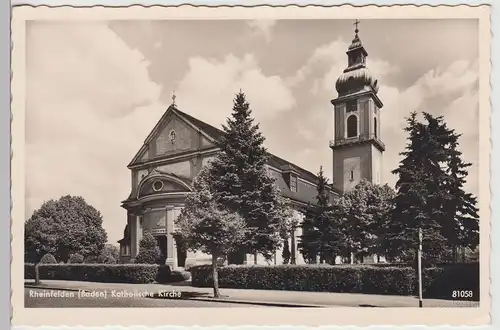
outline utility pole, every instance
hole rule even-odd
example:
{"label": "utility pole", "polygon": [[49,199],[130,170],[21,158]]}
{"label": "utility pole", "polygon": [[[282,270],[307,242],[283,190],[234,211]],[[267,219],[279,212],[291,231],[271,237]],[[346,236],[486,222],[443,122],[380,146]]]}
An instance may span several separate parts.
{"label": "utility pole", "polygon": [[419,308],[423,308],[422,297],[422,230],[419,226],[418,237],[418,244],[419,242],[418,251],[418,280],[419,300]]}

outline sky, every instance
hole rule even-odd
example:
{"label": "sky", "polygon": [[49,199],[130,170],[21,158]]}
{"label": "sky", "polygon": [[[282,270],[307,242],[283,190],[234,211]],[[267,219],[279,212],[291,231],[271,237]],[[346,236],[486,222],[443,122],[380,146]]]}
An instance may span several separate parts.
{"label": "sky", "polygon": [[[333,107],[329,101],[337,97],[335,81],[347,65],[346,49],[354,36],[353,22],[346,20],[281,20],[129,21],[66,22],[32,21],[27,24],[26,45],[26,218],[46,200],[68,194],[81,196],[101,212],[109,242],[114,243],[121,238],[126,221],[126,211],[119,205],[130,193],[131,177],[127,165],[142,145],[145,138],[170,104],[174,89],[179,109],[218,128],[231,113],[234,95],[242,88],[266,139],[265,144],[269,151],[315,173],[323,166],[326,176],[332,177],[332,152],[327,145],[333,138]],[[478,20],[361,20],[359,35],[368,53],[367,66],[380,83],[379,97],[384,104],[381,113],[381,138],[386,146],[383,161],[382,181],[393,186],[397,178],[390,172],[397,167],[406,142],[405,118],[413,111],[442,115],[450,127],[461,133],[460,148],[466,161],[472,163],[466,189],[477,196],[478,188]]]}

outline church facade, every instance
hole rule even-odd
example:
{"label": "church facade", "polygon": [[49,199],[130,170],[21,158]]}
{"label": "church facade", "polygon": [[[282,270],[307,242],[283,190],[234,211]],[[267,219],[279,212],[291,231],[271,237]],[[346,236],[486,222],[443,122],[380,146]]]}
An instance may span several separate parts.
{"label": "church facade", "polygon": [[[131,172],[131,192],[127,199],[122,202],[122,207],[127,210],[127,220],[123,237],[120,241],[120,262],[132,262],[139,251],[139,242],[145,233],[149,232],[156,238],[166,264],[174,268],[209,263],[211,256],[184,251],[177,246],[172,236],[174,229],[174,221],[182,209],[185,198],[192,191],[191,186],[192,180],[199,172],[219,151],[217,144],[224,133],[220,130],[183,112],[173,103],[166,111],[162,117],[146,138],[142,146],[128,166]],[[385,148],[379,137],[380,127],[380,110],[383,105],[377,96],[378,83],[366,68],[367,53],[360,41],[356,27],[356,34],[347,52],[349,64],[337,81],[336,86],[338,97],[332,101],[334,109],[334,139],[329,143],[333,153],[333,173],[334,183],[329,188],[331,198],[336,198],[345,191],[355,186],[363,178],[375,183],[381,183],[382,154]],[[299,210],[309,203],[316,204],[316,187],[318,179],[315,174],[277,156],[269,154],[268,168],[275,178],[283,196],[288,198],[299,223],[303,217]],[[292,233],[289,244],[293,260],[298,264],[305,263],[297,248],[297,242],[301,231],[300,226]],[[282,264],[281,251],[277,251],[273,263]],[[259,255],[256,263],[263,263],[264,259]],[[247,256],[247,260],[253,260],[254,256]]]}

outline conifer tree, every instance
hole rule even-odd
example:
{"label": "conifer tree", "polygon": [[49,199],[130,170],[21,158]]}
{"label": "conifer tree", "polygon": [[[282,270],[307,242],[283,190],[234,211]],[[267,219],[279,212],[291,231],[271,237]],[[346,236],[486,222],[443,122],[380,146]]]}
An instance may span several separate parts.
{"label": "conifer tree", "polygon": [[[269,260],[282,242],[279,233],[283,221],[280,208],[280,192],[274,178],[267,168],[268,154],[263,144],[265,139],[259,130],[259,125],[254,122],[251,110],[244,93],[240,92],[235,97],[232,115],[223,127],[224,135],[219,143],[220,151],[218,155],[211,163],[211,177],[214,178],[211,189],[214,193],[214,198],[229,211],[239,213],[245,221],[248,232],[240,247],[238,255],[242,256],[247,253],[261,253]],[[242,258],[234,263],[243,263]]]}
{"label": "conifer tree", "polygon": [[302,255],[305,261],[310,264],[315,263],[320,252],[319,243],[320,245],[320,234],[316,227],[316,211],[315,206],[309,203],[302,211],[305,216],[301,225],[302,230],[302,234],[299,238],[298,248]]}
{"label": "conifer tree", "polygon": [[474,250],[479,243],[479,220],[477,204],[477,199],[472,194],[465,192],[464,187],[468,173],[467,168],[471,166],[471,163],[467,163],[462,160],[462,154],[458,149],[458,139],[460,135],[454,134],[455,139],[450,142],[448,149],[447,171],[448,177],[443,183],[443,188],[446,192],[443,204],[443,219],[442,223],[443,227],[442,231],[443,235],[447,240],[452,252],[453,263],[457,261],[457,248],[462,247]]}
{"label": "conifer tree", "polygon": [[423,243],[426,252],[434,246],[442,246],[445,242],[444,237],[442,237],[439,222],[441,215],[441,208],[438,204],[439,180],[443,178],[444,172],[439,164],[446,160],[439,157],[439,143],[432,137],[428,128],[417,120],[417,113],[413,112],[407,120],[407,125],[405,129],[409,134],[406,150],[400,154],[405,157],[401,160],[399,167],[392,172],[400,177],[396,184],[397,194],[395,200],[395,208],[390,226],[387,233],[388,253],[393,256],[402,255],[409,250],[414,250],[418,248],[418,229],[422,229],[425,239]]}
{"label": "conifer tree", "polygon": [[157,241],[148,231],[144,236],[139,243],[139,252],[135,259],[135,264],[155,264],[158,262],[161,255],[161,252],[158,246]]}
{"label": "conifer tree", "polygon": [[345,218],[341,205],[341,201],[337,200],[332,204],[327,187],[328,187],[328,180],[324,175],[322,167],[319,168],[317,190],[316,205],[309,205],[305,211],[305,218],[302,224],[303,233],[300,238],[299,248],[306,260],[311,263],[316,261],[318,255],[320,258],[320,262],[325,262],[334,263],[336,258],[341,252],[345,246],[344,233],[342,223]]}
{"label": "conifer tree", "polygon": [[418,229],[422,228],[424,255],[428,261],[442,261],[448,252],[450,246],[463,245],[474,247],[477,235],[477,210],[475,206],[476,202],[473,196],[464,192],[463,187],[467,173],[466,169],[470,164],[464,163],[461,159],[461,153],[457,151],[459,135],[447,127],[443,117],[434,117],[427,113],[423,113],[426,123],[418,122],[415,112],[407,120],[408,125],[405,129],[409,134],[407,147],[405,152],[400,154],[404,157],[399,167],[392,172],[400,177],[396,184],[397,194],[395,201],[395,208],[391,223],[388,227],[386,244],[388,252],[394,256],[403,255],[412,249],[416,249],[418,244]]}

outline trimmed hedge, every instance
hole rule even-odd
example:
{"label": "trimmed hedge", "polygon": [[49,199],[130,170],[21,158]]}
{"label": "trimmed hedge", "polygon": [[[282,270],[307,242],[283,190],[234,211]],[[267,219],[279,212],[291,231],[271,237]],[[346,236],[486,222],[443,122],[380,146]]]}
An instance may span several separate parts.
{"label": "trimmed hedge", "polygon": [[27,279],[35,279],[35,264],[33,263],[25,263],[24,268],[24,278]]}
{"label": "trimmed hedge", "polygon": [[[443,299],[447,299],[470,300],[479,301],[480,286],[479,273],[479,263],[470,263],[466,264],[452,264],[426,269],[424,270],[423,275],[424,286],[423,291],[424,297],[429,297]],[[452,295],[453,291],[472,291],[473,295],[471,298],[453,298]]]}
{"label": "trimmed hedge", "polygon": [[[219,287],[224,288],[256,289],[325,292],[354,293],[400,295],[412,295],[417,293],[417,278],[415,269],[411,267],[395,267],[387,266],[383,267],[368,265],[340,265],[336,266],[324,265],[284,265],[264,266],[256,265],[248,266],[230,265],[219,269]],[[425,298],[452,299],[452,290],[471,290],[474,294],[471,300],[479,300],[479,264],[463,264],[424,269],[423,276],[424,281],[423,292]],[[211,287],[213,283],[211,265],[200,265],[191,267],[192,285],[196,287]]]}
{"label": "trimmed hedge", "polygon": [[[39,264],[40,279],[85,281],[111,283],[170,283],[185,280],[186,273],[177,271],[171,272],[169,267],[165,265],[137,264],[59,264],[51,265]],[[35,279],[35,265],[26,263],[25,266],[25,279]]]}
{"label": "trimmed hedge", "polygon": [[186,271],[177,270],[173,270],[170,275],[169,280],[169,282],[180,282],[189,280],[191,277],[191,276],[190,272]]}

